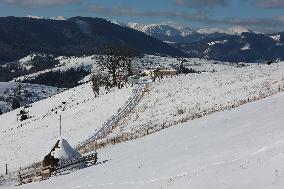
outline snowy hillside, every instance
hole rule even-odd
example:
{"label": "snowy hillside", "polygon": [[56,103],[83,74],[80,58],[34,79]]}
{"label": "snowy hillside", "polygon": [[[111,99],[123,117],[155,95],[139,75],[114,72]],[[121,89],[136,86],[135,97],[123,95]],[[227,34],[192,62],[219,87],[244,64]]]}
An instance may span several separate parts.
{"label": "snowy hillside", "polygon": [[281,189],[284,185],[283,153],[284,143],[283,116],[284,92],[269,98],[254,102],[229,111],[220,112],[173,127],[143,138],[103,149],[98,151],[101,164],[69,174],[52,178],[43,182],[8,188],[40,189],[73,189],[77,188],[84,189],[92,188],[105,189],[147,188],[152,189],[164,188],[175,189],[187,188],[198,189],[209,189],[216,188],[220,189],[235,188],[249,189],[253,188],[262,189],[272,188]]}
{"label": "snowy hillside", "polygon": [[[59,61],[59,65],[55,65],[57,66],[54,68],[44,70],[34,73],[27,75],[22,76],[17,78],[14,78],[13,81],[21,81],[25,79],[31,79],[35,78],[40,75],[45,73],[52,72],[50,71],[55,72],[61,71],[62,72],[72,69],[83,68],[86,70],[91,71],[95,68],[96,59],[96,55],[91,55],[93,56],[85,56],[79,57],[71,56],[73,57],[68,57],[60,56],[55,59]],[[24,67],[27,69],[30,68],[29,62],[32,60],[35,55],[32,54],[19,60],[19,63]]]}
{"label": "snowy hillside", "polygon": [[28,16],[24,16],[28,18],[39,19],[43,19],[58,20],[66,20],[68,19],[63,16],[54,16],[49,18],[49,17],[36,16],[30,15],[26,15]]}
{"label": "snowy hillside", "polygon": [[123,24],[116,21],[112,21],[113,23],[118,25],[127,26],[133,29],[146,33],[147,35],[154,36],[158,34],[161,34],[171,36],[181,36],[186,37],[186,36],[198,33],[201,34],[211,34],[216,33],[232,35],[239,35],[245,32],[255,33],[252,31],[246,28],[241,26],[237,26],[237,25],[233,27],[224,29],[218,28],[202,28],[195,30],[187,26],[184,26],[180,25],[176,26],[171,24],[148,24],[133,23]]}
{"label": "snowy hillside", "polygon": [[195,32],[191,28],[183,26],[178,27],[174,27],[169,25],[163,24],[152,24],[148,25],[136,23],[128,23],[127,26],[133,29],[146,33],[147,35],[154,36],[160,34],[160,35],[173,36],[182,36],[184,37],[192,34]]}
{"label": "snowy hillside", "polygon": [[63,90],[59,88],[41,85],[36,85],[23,83],[19,83],[9,82],[11,83],[5,82],[0,82],[0,109],[3,113],[11,110],[12,104],[13,99],[17,99],[22,107],[23,106],[24,106],[31,103],[31,102],[35,102],[46,98],[54,95],[62,91],[64,91]]}
{"label": "snowy hillside", "polygon": [[140,102],[128,116],[119,123],[117,128],[108,137],[104,142],[110,141],[113,137],[124,140],[137,138],[145,135],[182,122],[204,116],[213,112],[234,108],[245,103],[269,96],[280,91],[284,90],[284,63],[269,65],[249,65],[244,67],[232,64],[215,64],[203,62],[199,64],[192,63],[190,67],[203,72],[200,74],[192,74],[179,76],[171,78],[165,78],[160,81],[157,81],[149,85],[148,91],[143,97]]}
{"label": "snowy hillside", "polygon": [[275,36],[270,36],[271,38],[278,42],[280,42],[280,40],[281,36],[279,35],[273,35]]}
{"label": "snowy hillside", "polygon": [[[25,110],[29,112],[29,119],[22,121],[18,120],[19,109],[0,116],[0,136],[1,140],[0,151],[6,153],[0,153],[0,174],[4,172],[6,162],[11,171],[15,171],[30,164],[42,161],[60,137],[59,132],[59,116],[62,115],[62,138],[66,139],[73,147],[83,143],[86,139],[90,139],[110,122],[114,123],[110,128],[114,128],[110,133],[106,132],[97,142],[96,146],[103,146],[99,151],[99,164],[64,176],[60,176],[43,182],[25,185],[20,188],[88,188],[92,187],[101,188],[186,188],[190,187],[195,188],[247,188],[253,184],[256,188],[279,187],[284,177],[280,165],[283,133],[281,125],[283,121],[282,110],[284,93],[279,93],[284,90],[284,62],[265,65],[220,62],[197,59],[184,59],[147,55],[133,60],[134,69],[175,68],[183,61],[183,66],[193,69],[196,73],[161,78],[151,83],[146,82],[136,86],[124,88],[119,90],[115,88],[108,92],[103,90],[99,97],[95,99],[90,82],[33,104]],[[95,69],[95,59],[92,57],[72,58],[59,57],[60,64],[54,69],[67,69],[71,67],[84,65],[90,69]],[[80,152],[90,152],[91,147],[88,142],[85,148],[79,148]],[[133,104],[134,108],[128,111],[127,104]],[[118,122],[114,121],[114,115],[119,115]],[[263,178],[262,183],[256,182],[258,177]],[[139,85],[143,85],[140,91],[136,89]],[[119,145],[112,146],[113,141]],[[120,112],[126,109],[125,114]],[[123,170],[123,174],[118,173]]]}
{"label": "snowy hillside", "polygon": [[241,26],[236,26],[229,28],[225,29],[217,28],[204,28],[197,30],[198,33],[203,34],[221,33],[225,34],[234,35],[241,35],[241,34],[246,32],[253,33],[254,33],[254,31],[248,30],[248,29]]}
{"label": "snowy hillside", "polygon": [[0,116],[0,121],[1,125],[0,130],[0,139],[1,137],[0,151],[6,153],[0,153],[0,174],[3,173],[5,163],[8,163],[10,169],[15,170],[26,165],[36,162],[42,161],[44,157],[48,153],[59,137],[59,115],[62,115],[62,129],[63,137],[69,141],[73,146],[84,140],[99,127],[121,107],[123,106],[130,95],[132,91],[131,87],[121,89],[121,90],[114,89],[109,93],[99,96],[101,97],[96,98],[89,83],[73,89],[68,90],[64,92],[47,99],[34,103],[31,107],[26,109],[31,117],[25,121],[17,121],[17,114],[21,111],[19,109]]}

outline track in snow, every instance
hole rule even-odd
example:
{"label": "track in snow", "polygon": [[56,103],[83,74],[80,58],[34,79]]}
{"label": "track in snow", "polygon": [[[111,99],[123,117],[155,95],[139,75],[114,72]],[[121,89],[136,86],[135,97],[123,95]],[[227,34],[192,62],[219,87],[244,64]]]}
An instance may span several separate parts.
{"label": "track in snow", "polygon": [[132,94],[123,107],[118,110],[116,114],[109,118],[103,125],[100,129],[99,129],[93,134],[84,141],[79,144],[76,148],[78,149],[83,148],[88,146],[88,144],[100,139],[104,138],[115,126],[118,122],[130,112],[138,103],[142,95],[144,90],[147,85],[147,82],[140,82],[135,88],[132,92]]}

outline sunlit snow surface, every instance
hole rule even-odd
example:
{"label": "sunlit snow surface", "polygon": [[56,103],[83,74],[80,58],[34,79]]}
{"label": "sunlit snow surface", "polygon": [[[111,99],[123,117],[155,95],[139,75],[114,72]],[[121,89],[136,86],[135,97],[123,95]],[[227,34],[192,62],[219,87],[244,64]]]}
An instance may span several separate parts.
{"label": "sunlit snow surface", "polygon": [[62,115],[62,136],[73,146],[85,139],[98,128],[123,105],[131,94],[133,88],[130,87],[119,90],[115,89],[109,93],[96,98],[92,91],[90,84],[84,84],[84,85],[71,89],[52,97],[36,103],[32,104],[32,107],[27,109],[31,118],[23,122],[17,121],[17,115],[21,109],[19,109],[0,116],[0,136],[1,140],[0,147],[0,173],[4,172],[4,167],[6,163],[9,165],[9,169],[14,170],[32,163],[42,161],[45,155],[47,155],[60,137],[59,134],[59,115]]}
{"label": "sunlit snow surface", "polygon": [[[56,188],[60,189],[83,188],[183,188],[284,188],[284,167],[282,166],[284,158],[284,124],[284,93],[276,94],[271,97],[247,104],[231,110],[226,109],[248,99],[261,98],[277,92],[283,87],[284,77],[284,62],[270,65],[258,65],[254,64],[244,67],[227,63],[217,64],[213,61],[194,59],[189,59],[185,65],[201,72],[201,74],[192,74],[158,80],[150,85],[140,102],[129,115],[124,118],[109,137],[114,137],[122,133],[137,136],[149,128],[158,129],[162,124],[171,125],[178,124],[172,127],[142,138],[113,146],[108,146],[104,149],[99,150],[99,165],[45,181],[22,186],[19,188]],[[121,90],[116,90],[95,99],[89,83],[36,103],[29,109],[33,118],[26,121],[22,126],[16,120],[16,111],[0,116],[0,152],[0,172],[5,170],[4,166],[6,162],[13,169],[41,160],[50,150],[59,137],[59,115],[62,114],[63,137],[72,145],[78,144],[98,128],[123,105],[131,94],[133,88],[125,88]],[[142,65],[152,67],[164,65],[171,66],[181,62],[174,58],[148,56],[137,61]],[[204,117],[179,124],[193,115],[199,115]],[[211,114],[214,110],[222,112]]]}
{"label": "sunlit snow surface", "polygon": [[254,64],[244,67],[240,67],[224,64],[214,64],[204,63],[199,65],[194,63],[189,67],[202,71],[206,71],[199,74],[189,74],[171,78],[171,76],[160,81],[158,80],[154,83],[150,84],[149,90],[143,97],[140,102],[129,115],[122,120],[118,126],[108,138],[116,136],[127,135],[133,138],[145,135],[146,130],[152,132],[160,129],[163,125],[166,127],[194,118],[206,115],[216,111],[222,111],[226,109],[230,109],[244,103],[268,96],[279,91],[279,88],[284,89],[284,63],[269,65],[260,65]]}
{"label": "sunlit snow surface", "polygon": [[78,188],[83,189],[95,188],[108,189],[122,189],[169,188],[173,189],[190,188],[196,189],[229,188],[236,188],[249,189],[254,188],[263,189],[284,187],[284,168],[283,164],[284,158],[284,123],[284,92],[265,99],[242,106],[233,110],[221,112],[188,122],[136,140],[109,147],[98,151],[100,161],[108,160],[107,162],[68,175],[56,177],[42,182],[25,185],[16,188],[38,189],[36,188],[74,189]]}
{"label": "sunlit snow surface", "polygon": [[46,98],[54,95],[64,90],[59,88],[54,87],[41,85],[33,84],[22,83],[8,82],[0,82],[0,110],[2,110],[2,112],[7,112],[11,110],[12,109],[12,105],[13,99],[18,99],[18,102],[19,100],[21,106],[24,106],[31,103],[31,102],[35,102]]}
{"label": "sunlit snow surface", "polygon": [[63,162],[67,160],[71,160],[75,159],[80,158],[83,156],[76,150],[64,139],[60,139],[58,142],[58,147],[55,148],[51,155],[55,158],[60,160],[59,163]]}

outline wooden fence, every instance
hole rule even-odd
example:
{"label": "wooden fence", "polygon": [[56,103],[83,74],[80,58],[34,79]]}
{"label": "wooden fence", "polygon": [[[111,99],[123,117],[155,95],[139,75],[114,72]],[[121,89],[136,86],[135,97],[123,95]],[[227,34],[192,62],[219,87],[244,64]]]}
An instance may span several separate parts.
{"label": "wooden fence", "polygon": [[42,162],[36,163],[26,167],[14,172],[12,172],[7,175],[0,175],[0,186],[5,184],[9,182],[12,182],[18,185],[19,185],[45,180],[53,176],[62,174],[66,172],[71,171],[77,170],[91,166],[96,164],[98,159],[97,157],[97,153],[96,152],[89,155],[81,157],[81,158],[66,160],[67,161],[62,162],[57,166],[56,167],[52,166],[44,166]]}

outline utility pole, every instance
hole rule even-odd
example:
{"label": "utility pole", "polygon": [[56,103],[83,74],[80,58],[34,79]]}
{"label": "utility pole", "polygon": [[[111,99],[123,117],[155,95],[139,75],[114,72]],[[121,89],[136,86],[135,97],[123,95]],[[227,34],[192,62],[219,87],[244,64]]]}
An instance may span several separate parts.
{"label": "utility pole", "polygon": [[6,164],[6,175],[8,175],[8,164]]}
{"label": "utility pole", "polygon": [[60,137],[62,137],[62,116],[60,114]]}

